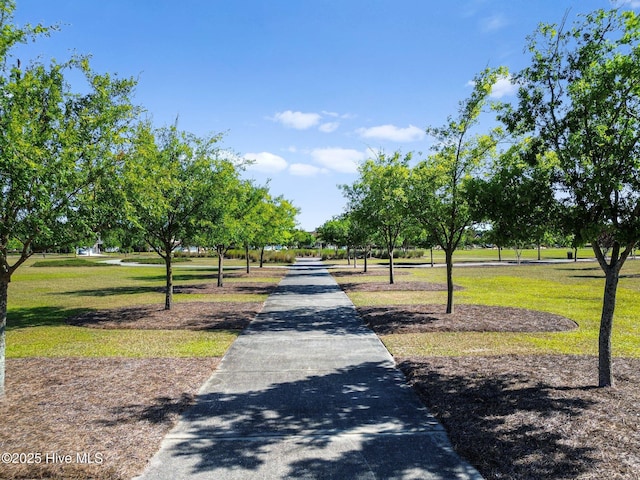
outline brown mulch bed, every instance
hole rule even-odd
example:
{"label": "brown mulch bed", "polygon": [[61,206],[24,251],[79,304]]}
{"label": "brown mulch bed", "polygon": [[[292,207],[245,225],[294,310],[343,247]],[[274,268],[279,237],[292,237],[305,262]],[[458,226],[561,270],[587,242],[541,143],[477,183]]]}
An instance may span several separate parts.
{"label": "brown mulch bed", "polygon": [[[362,276],[360,277],[371,276],[382,276],[389,277],[389,272],[388,268],[380,268],[368,269],[368,272],[365,273],[363,269],[359,267],[351,270],[346,269],[336,270],[331,270],[331,275],[338,278],[345,277],[355,277]],[[398,276],[409,275],[409,272],[403,271],[399,271],[394,269],[394,276]]]}
{"label": "brown mulch bed", "polygon": [[114,329],[166,329],[199,330],[240,330],[245,328],[262,308],[263,303],[259,302],[190,302],[186,303],[174,303],[171,310],[164,310],[162,305],[145,305],[110,309],[86,312],[69,318],[66,322],[71,325],[95,328]]}
{"label": "brown mulch bed", "polygon": [[[0,403],[0,453],[31,454],[32,463],[0,463],[0,478],[9,480],[21,478],[124,480],[140,474],[181,412],[192,403],[196,392],[217,366],[219,358],[185,359],[46,358],[7,359],[6,397]],[[59,458],[70,454],[70,464],[64,464]],[[90,459],[94,464],[81,463]]]}
{"label": "brown mulch bed", "polygon": [[[270,295],[277,287],[277,283],[259,282],[251,282],[244,281],[240,282],[224,282],[223,287],[218,287],[216,282],[211,282],[202,284],[179,286],[174,286],[174,293],[179,294],[216,294],[220,295],[231,294],[259,294]],[[164,292],[164,288],[161,290]]]}
{"label": "brown mulch bed", "polygon": [[370,307],[357,307],[357,311],[367,325],[379,334],[410,333],[453,331],[533,332],[556,331],[565,331],[577,328],[577,324],[568,318],[549,313],[516,308],[478,305],[456,305],[453,314],[445,314],[445,305],[413,305]]}
{"label": "brown mulch bed", "polygon": [[415,358],[397,359],[400,367],[432,413],[443,423],[456,450],[478,469],[485,478],[530,480],[551,479],[594,479],[624,480],[640,478],[640,359],[615,359],[616,389],[597,389],[597,358],[582,356],[500,356],[496,357]]}

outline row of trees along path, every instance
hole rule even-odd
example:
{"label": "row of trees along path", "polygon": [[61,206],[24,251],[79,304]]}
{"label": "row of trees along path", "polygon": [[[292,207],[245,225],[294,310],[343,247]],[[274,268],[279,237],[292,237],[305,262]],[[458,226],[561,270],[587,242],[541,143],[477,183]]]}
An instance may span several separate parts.
{"label": "row of trees along path", "polygon": [[[453,255],[467,229],[474,224],[489,223],[493,240],[500,246],[543,242],[546,235],[553,230],[571,238],[573,247],[590,244],[606,277],[599,335],[599,386],[613,386],[611,339],[619,272],[640,238],[640,47],[640,20],[634,12],[616,9],[583,15],[572,25],[542,25],[528,40],[527,48],[531,55],[531,65],[509,76],[505,68],[487,69],[475,78],[473,94],[461,103],[457,115],[449,118],[443,127],[427,129],[434,139],[433,154],[412,166],[412,154],[380,154],[360,165],[358,181],[341,187],[348,201],[347,212],[337,220],[347,219],[350,231],[341,237],[352,246],[385,245],[389,256],[389,281],[393,284],[393,251],[404,236],[420,238],[425,245],[437,245],[445,252],[447,271],[447,313],[453,313]],[[490,103],[491,88],[499,78],[509,78],[517,87],[517,99],[511,103]],[[491,123],[496,126],[486,134],[479,133],[479,117],[490,105],[496,114]],[[319,230],[330,237],[338,229],[328,222]]]}
{"label": "row of trees along path", "polygon": [[[239,178],[243,165],[234,154],[219,146],[220,135],[200,137],[178,130],[177,125],[155,129],[148,120],[142,119],[143,109],[131,103],[135,80],[94,73],[85,57],[75,57],[64,63],[36,61],[29,63],[18,60],[13,53],[19,45],[52,33],[59,27],[31,26],[18,27],[12,23],[15,4],[12,0],[0,0],[0,179],[2,194],[0,210],[0,396],[4,394],[7,309],[8,290],[13,273],[35,252],[93,243],[98,235],[125,247],[143,241],[164,259],[166,267],[165,309],[170,309],[173,301],[172,259],[174,251],[182,245],[200,245],[216,251],[219,257],[218,286],[223,284],[223,257],[231,245],[253,246],[286,243],[295,225],[296,208],[283,197],[271,197],[268,188]],[[84,84],[77,87],[83,94],[73,90],[66,78],[83,74]],[[8,254],[17,249],[17,256]]]}

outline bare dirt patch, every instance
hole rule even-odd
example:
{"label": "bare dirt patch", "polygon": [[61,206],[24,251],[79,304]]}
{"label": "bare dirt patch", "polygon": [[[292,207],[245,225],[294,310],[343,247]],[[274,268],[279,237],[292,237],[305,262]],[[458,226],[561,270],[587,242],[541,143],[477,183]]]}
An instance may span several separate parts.
{"label": "bare dirt patch", "polygon": [[[0,452],[19,454],[40,453],[40,462],[36,463],[37,457],[32,457],[33,463],[0,463],[0,478],[9,480],[30,478],[119,480],[128,479],[141,473],[150,457],[157,451],[164,436],[176,421],[180,413],[191,404],[199,387],[212,373],[220,360],[216,358],[177,359],[57,358],[7,359],[6,396],[0,403]],[[58,459],[68,456],[71,461],[67,464]],[[89,458],[94,464],[85,463]]]}
{"label": "bare dirt patch", "polygon": [[532,332],[565,331],[574,329],[578,326],[574,321],[564,317],[550,313],[516,308],[506,307],[461,304],[456,306],[453,314],[446,314],[444,305],[413,305],[370,307],[357,307],[358,312],[366,324],[378,334],[415,333],[442,331],[513,332]]}
{"label": "bare dirt patch", "polygon": [[164,310],[162,305],[143,305],[86,312],[69,318],[66,322],[71,325],[94,328],[115,329],[167,329],[198,330],[242,330],[248,325],[262,308],[263,303],[259,302],[189,302],[187,303],[175,303],[171,310]]}
{"label": "bare dirt patch", "polygon": [[597,389],[597,358],[582,356],[500,356],[496,357],[412,358],[397,359],[400,367],[432,413],[443,423],[456,450],[476,467],[485,478],[530,480],[549,479],[640,479],[640,359],[616,359],[614,369],[617,381],[616,389]]}

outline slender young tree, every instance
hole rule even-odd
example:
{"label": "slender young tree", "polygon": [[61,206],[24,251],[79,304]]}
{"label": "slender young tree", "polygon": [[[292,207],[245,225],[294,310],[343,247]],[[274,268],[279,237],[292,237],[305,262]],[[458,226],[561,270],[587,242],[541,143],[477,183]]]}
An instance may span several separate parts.
{"label": "slender young tree", "polygon": [[336,255],[339,248],[343,247],[347,247],[347,258],[350,263],[349,254],[351,246],[350,242],[349,233],[351,227],[351,223],[348,217],[344,214],[339,216],[335,216],[331,219],[326,221],[322,226],[318,227],[317,232],[321,240],[336,247]]}
{"label": "slender young tree", "polygon": [[410,220],[409,214],[406,208],[407,202],[407,191],[410,168],[411,153],[402,157],[399,151],[390,156],[381,153],[374,159],[369,159],[359,167],[359,178],[354,184],[342,186],[343,193],[348,201],[348,209],[357,221],[361,221],[377,231],[384,242],[389,255],[389,283],[394,284],[394,252],[403,232]]}
{"label": "slender young tree", "polygon": [[210,195],[219,187],[221,166],[215,159],[219,137],[198,138],[188,133],[179,131],[176,126],[154,130],[148,122],[140,125],[137,130],[132,150],[124,167],[123,175],[127,197],[126,209],[132,224],[143,233],[146,242],[165,262],[166,273],[165,310],[171,310],[173,302],[173,253],[185,240],[195,239],[200,221],[207,212],[206,207]]}
{"label": "slender young tree", "polygon": [[[518,103],[505,110],[501,117],[511,132],[533,136],[532,153],[551,151],[558,157],[555,188],[564,202],[571,228],[577,235],[577,244],[589,241],[605,276],[605,283],[599,335],[599,386],[613,386],[611,341],[617,289],[621,269],[640,238],[640,94],[640,18],[632,11],[613,10],[609,11],[599,10],[580,17],[570,29],[562,25],[542,25],[529,40],[528,49],[531,54],[531,64],[513,77],[519,86]],[[599,241],[604,235],[611,240],[608,257]]]}
{"label": "slender young tree", "polygon": [[224,260],[227,252],[233,245],[240,245],[247,241],[247,229],[250,216],[259,203],[262,194],[251,182],[241,180],[237,169],[232,161],[225,161],[224,181],[215,192],[210,192],[209,207],[209,212],[204,223],[200,224],[204,228],[200,237],[202,244],[215,249],[218,257],[217,287],[224,287]]}
{"label": "slender young tree", "polygon": [[495,131],[488,135],[475,134],[473,129],[477,124],[483,108],[487,103],[492,87],[500,76],[507,75],[503,69],[486,70],[475,78],[475,88],[470,97],[461,103],[457,118],[449,118],[445,127],[427,130],[435,139],[434,152],[428,159],[421,162],[412,170],[407,199],[407,210],[445,252],[447,276],[447,313],[454,313],[453,254],[460,244],[466,230],[474,221],[470,207],[467,187],[469,181],[478,169],[495,150],[499,131]]}
{"label": "slender young tree", "polygon": [[242,221],[239,225],[240,231],[238,235],[245,251],[246,273],[250,274],[250,247],[255,244],[256,235],[263,220],[262,215],[262,207],[269,197],[269,191],[267,186],[257,187],[251,182],[246,182],[245,186],[246,190],[243,196],[244,210]]}
{"label": "slender young tree", "polygon": [[259,205],[258,214],[259,219],[253,240],[254,244],[260,251],[259,267],[263,269],[264,263],[264,254],[266,245],[287,245],[291,240],[296,224],[296,217],[298,210],[292,203],[281,196],[274,198],[268,196],[265,201]]}

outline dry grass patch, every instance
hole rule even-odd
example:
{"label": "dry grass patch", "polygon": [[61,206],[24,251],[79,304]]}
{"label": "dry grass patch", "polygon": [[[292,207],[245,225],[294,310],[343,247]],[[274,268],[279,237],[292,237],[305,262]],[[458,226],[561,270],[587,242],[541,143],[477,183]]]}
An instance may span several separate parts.
{"label": "dry grass patch", "polygon": [[[23,464],[0,464],[0,479],[44,478],[53,479],[128,479],[141,473],[149,459],[159,447],[163,437],[174,424],[182,411],[193,402],[194,396],[200,386],[213,372],[219,362],[219,358],[179,359],[58,358],[7,359],[6,396],[0,404],[0,451],[12,453],[41,453],[41,463]],[[46,463],[47,455],[71,455],[71,463],[53,462]],[[86,453],[102,463],[83,464],[77,459]]]}
{"label": "dry grass patch", "polygon": [[445,427],[456,451],[472,463],[486,479],[516,478],[522,480],[557,479],[638,479],[640,470],[640,359],[615,359],[616,389],[596,389],[597,358],[584,356],[549,356],[457,357],[453,358],[431,357],[399,358],[399,365],[426,405]]}

